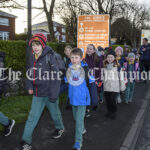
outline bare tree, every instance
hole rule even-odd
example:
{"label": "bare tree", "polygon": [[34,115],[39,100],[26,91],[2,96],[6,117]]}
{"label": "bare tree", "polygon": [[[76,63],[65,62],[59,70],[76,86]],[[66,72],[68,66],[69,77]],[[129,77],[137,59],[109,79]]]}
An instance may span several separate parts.
{"label": "bare tree", "polygon": [[24,4],[20,4],[17,0],[0,0],[0,8],[8,8],[19,9],[23,9],[26,7],[22,5]]}
{"label": "bare tree", "polygon": [[54,31],[53,26],[53,20],[54,10],[55,4],[55,0],[51,0],[49,4],[49,1],[43,0],[40,1],[44,4],[42,5],[41,3],[41,5],[37,7],[36,5],[32,5],[32,9],[36,9],[41,11],[35,16],[34,17],[33,19],[35,19],[35,18],[40,16],[41,14],[45,13],[48,26],[48,29],[50,34],[50,38],[51,42],[56,42]]}
{"label": "bare tree", "polygon": [[88,9],[87,8],[85,4],[82,0],[66,0],[62,1],[59,5],[56,10],[58,15],[59,15],[64,23],[65,23],[67,32],[67,37],[70,41],[75,42],[76,42],[77,38],[77,25],[78,15],[92,14],[90,13],[92,12]]}
{"label": "bare tree", "polygon": [[124,3],[124,6],[123,4],[121,8],[122,10],[122,16],[126,19],[130,20],[131,26],[132,24],[132,29],[130,35],[131,42],[133,47],[137,47],[137,30],[140,30],[149,23],[150,19],[150,17],[149,8],[144,5],[138,4],[138,3],[133,1],[133,2]]}
{"label": "bare tree", "polygon": [[56,42],[55,35],[54,36],[53,22],[53,17],[52,19],[53,15],[55,2],[55,0],[51,0],[51,3],[49,7],[49,11],[47,8],[47,5],[46,0],[42,0],[43,2],[44,8],[44,12],[45,12],[48,24],[48,26],[50,34],[51,40],[52,42]]}
{"label": "bare tree", "polygon": [[[111,25],[114,18],[116,18],[116,16],[120,13],[121,9],[120,11],[120,4],[121,6],[124,1],[124,0],[119,1],[121,0],[94,0],[96,1],[90,0],[85,0],[85,2],[87,6],[88,7],[94,12],[96,13],[94,14],[109,14],[110,18],[110,34],[111,32]],[[111,33],[109,39],[110,40],[109,43],[111,43]]]}

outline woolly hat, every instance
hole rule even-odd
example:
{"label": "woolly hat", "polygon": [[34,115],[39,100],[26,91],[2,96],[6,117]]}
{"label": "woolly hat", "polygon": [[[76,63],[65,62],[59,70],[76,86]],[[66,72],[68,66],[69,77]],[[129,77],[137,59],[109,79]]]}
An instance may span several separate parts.
{"label": "woolly hat", "polygon": [[30,47],[33,41],[38,41],[42,46],[44,49],[46,47],[46,43],[47,39],[44,34],[40,33],[36,33],[38,34],[34,34],[29,42],[29,45]]}
{"label": "woolly hat", "polygon": [[128,54],[128,58],[135,58],[135,54],[132,52]]}
{"label": "woolly hat", "polygon": [[108,55],[114,55],[112,56],[116,57],[116,55],[114,51],[112,50],[111,50],[106,54],[106,58]]}
{"label": "woolly hat", "polygon": [[123,48],[119,46],[115,48],[115,52],[120,51],[121,51],[121,54],[123,54]]}
{"label": "woolly hat", "polygon": [[100,46],[97,47],[98,51],[103,51],[104,49]]}

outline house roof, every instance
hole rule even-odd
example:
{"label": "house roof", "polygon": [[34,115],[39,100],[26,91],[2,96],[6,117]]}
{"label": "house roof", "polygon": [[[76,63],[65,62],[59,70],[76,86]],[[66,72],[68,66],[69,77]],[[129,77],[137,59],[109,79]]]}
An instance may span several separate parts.
{"label": "house roof", "polygon": [[10,14],[0,10],[0,16],[4,16],[12,18],[17,18],[17,16]]}
{"label": "house roof", "polygon": [[39,30],[32,30],[32,32],[41,32],[50,33],[48,32],[47,31],[42,29],[37,29]]}
{"label": "house roof", "polygon": [[[37,24],[32,25],[32,27],[44,26],[48,26],[48,25],[47,21],[42,22]],[[64,27],[64,25],[57,22],[53,21],[53,25],[56,26],[60,26]]]}

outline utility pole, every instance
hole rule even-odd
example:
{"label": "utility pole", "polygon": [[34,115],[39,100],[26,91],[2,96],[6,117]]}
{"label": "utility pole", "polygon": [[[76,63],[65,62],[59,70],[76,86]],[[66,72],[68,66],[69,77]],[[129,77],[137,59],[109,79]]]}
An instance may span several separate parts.
{"label": "utility pole", "polygon": [[32,0],[28,0],[28,34],[27,38],[28,36],[28,42],[31,38],[32,34]]}
{"label": "utility pole", "polygon": [[27,41],[26,56],[26,66],[28,69],[28,61],[29,63],[28,58],[30,57],[31,49],[29,46],[29,40],[31,39],[32,35],[32,0],[28,0],[28,5],[27,3],[28,7],[27,16],[28,16],[27,25],[28,27],[27,32],[28,30],[27,35]]}

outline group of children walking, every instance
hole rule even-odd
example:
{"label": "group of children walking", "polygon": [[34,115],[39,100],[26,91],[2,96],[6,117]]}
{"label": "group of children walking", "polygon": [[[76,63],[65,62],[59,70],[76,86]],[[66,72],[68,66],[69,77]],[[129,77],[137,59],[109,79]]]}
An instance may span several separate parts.
{"label": "group of children walking", "polygon": [[[93,44],[89,44],[87,47],[85,58],[83,58],[83,53],[80,48],[73,48],[69,46],[66,46],[64,52],[66,56],[64,58],[64,62],[67,69],[64,73],[63,79],[60,86],[60,90],[59,95],[65,91],[69,92],[68,93],[67,107],[72,107],[73,117],[75,121],[75,139],[73,147],[73,150],[81,150],[83,140],[83,136],[86,132],[84,121],[85,116],[90,116],[89,111],[91,108],[91,104],[93,110],[97,110],[99,103],[102,103],[105,97],[106,106],[107,110],[105,116],[115,121],[117,113],[117,101],[121,102],[120,93],[124,91],[124,99],[126,104],[132,102],[132,98],[134,90],[135,80],[129,80],[130,76],[129,72],[135,71],[139,71],[138,63],[135,58],[135,53],[129,53],[127,57],[123,57],[123,48],[119,47],[116,48],[115,51],[109,49],[106,55],[101,47],[98,47],[99,53]],[[29,60],[28,70],[29,69],[33,70],[31,75],[34,80],[28,80],[27,85],[27,89],[29,94],[33,95],[31,109],[27,120],[25,126],[21,142],[17,150],[31,150],[32,136],[34,130],[46,105],[53,120],[55,128],[56,129],[53,134],[52,137],[56,139],[61,137],[67,129],[65,129],[61,115],[59,107],[59,100],[57,95],[55,95],[56,99],[51,100],[50,91],[55,83],[50,81],[44,80],[40,80],[39,77],[38,69],[42,68],[43,75],[44,77],[44,71],[50,71],[55,64],[50,67],[46,62],[46,54],[52,53],[52,49],[46,45],[46,37],[42,34],[35,34],[30,41],[30,45],[33,51],[32,55]],[[8,124],[11,130],[14,124],[14,121],[8,120],[6,117],[2,122],[7,128]],[[128,72],[127,73],[127,80],[125,80],[124,71]],[[0,113],[0,119],[2,116]]]}

